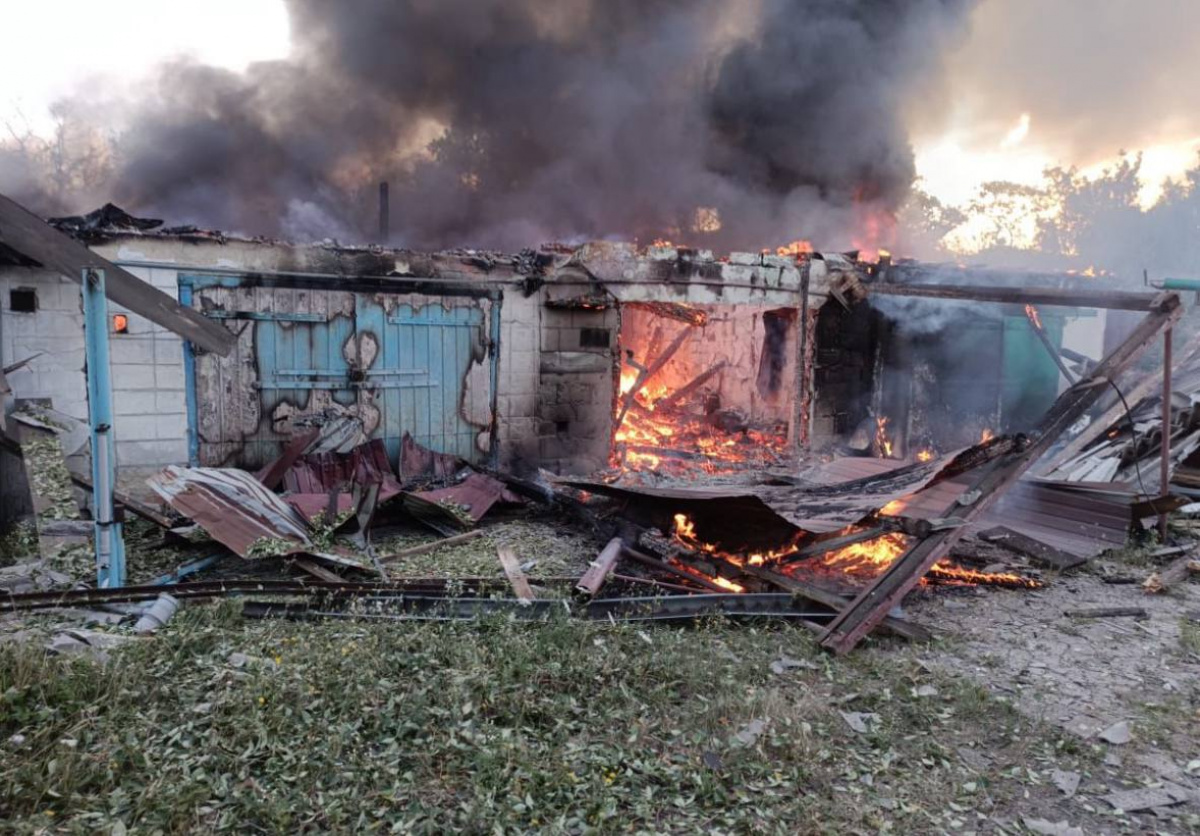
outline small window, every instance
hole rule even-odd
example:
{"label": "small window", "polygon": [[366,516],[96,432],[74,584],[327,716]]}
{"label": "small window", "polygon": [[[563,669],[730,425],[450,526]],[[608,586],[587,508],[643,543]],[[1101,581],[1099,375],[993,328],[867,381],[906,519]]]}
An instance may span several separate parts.
{"label": "small window", "polygon": [[31,313],[36,312],[37,308],[37,297],[36,290],[29,288],[15,288],[10,290],[10,310],[14,312]]}
{"label": "small window", "polygon": [[565,435],[569,433],[570,426],[570,422],[566,420],[559,420],[555,422],[556,435]]}
{"label": "small window", "polygon": [[584,348],[608,348],[610,345],[610,330],[605,328],[589,327],[584,327],[580,329],[580,346]]}

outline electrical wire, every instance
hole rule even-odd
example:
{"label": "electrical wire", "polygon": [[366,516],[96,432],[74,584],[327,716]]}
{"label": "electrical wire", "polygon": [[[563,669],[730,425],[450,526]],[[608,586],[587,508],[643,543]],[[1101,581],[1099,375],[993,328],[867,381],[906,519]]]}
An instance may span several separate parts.
{"label": "electrical wire", "polygon": [[[1133,439],[1133,449],[1135,453],[1133,460],[1135,472],[1139,486],[1145,496],[1150,497],[1142,478],[1140,467],[1140,462],[1136,454],[1138,446],[1138,436],[1129,405],[1124,395],[1112,378],[1106,375],[1104,379],[1113,389],[1122,403]],[[1163,427],[1163,432],[1170,432],[1170,427]],[[1167,486],[1162,486],[1164,490]]]}

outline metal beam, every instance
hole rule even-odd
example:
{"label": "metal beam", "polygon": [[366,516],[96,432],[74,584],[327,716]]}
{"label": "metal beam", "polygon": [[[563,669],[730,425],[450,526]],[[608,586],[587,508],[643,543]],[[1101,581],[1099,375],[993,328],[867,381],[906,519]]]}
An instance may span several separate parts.
{"label": "metal beam", "polygon": [[180,304],[170,296],[93,252],[81,243],[48,225],[44,221],[4,195],[0,195],[0,246],[14,250],[43,267],[55,271],[72,280],[79,281],[86,270],[104,271],[106,292],[113,301],[209,351],[222,356],[227,355],[235,343],[235,336],[223,326]]}
{"label": "metal beam", "polygon": [[876,283],[864,285],[869,296],[892,296],[950,300],[975,301],[1046,306],[1079,307],[1149,312],[1154,309],[1163,294],[1083,289],[1021,288],[994,286],[974,286]]}

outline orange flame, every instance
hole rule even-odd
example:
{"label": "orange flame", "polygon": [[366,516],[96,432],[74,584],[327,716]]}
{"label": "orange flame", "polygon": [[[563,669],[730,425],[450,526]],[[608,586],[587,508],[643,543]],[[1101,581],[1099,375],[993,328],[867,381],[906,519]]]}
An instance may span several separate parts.
{"label": "orange flame", "polygon": [[883,458],[891,458],[893,454],[893,445],[887,433],[887,425],[890,419],[886,417],[877,417],[876,422],[875,445],[878,457]]}
{"label": "orange flame", "polygon": [[926,448],[919,451],[916,455],[917,462],[929,462],[936,456],[933,450],[929,448]]}
{"label": "orange flame", "polygon": [[776,248],[776,255],[783,257],[797,257],[811,254],[815,251],[812,243],[806,240],[795,240],[785,245]]}
{"label": "orange flame", "polygon": [[1025,314],[1035,328],[1039,330],[1043,330],[1043,325],[1038,311],[1036,307],[1030,304],[1024,305]]}
{"label": "orange flame", "polygon": [[986,443],[994,439],[995,435],[994,431],[990,428],[985,427],[982,431],[980,437],[980,443]]}

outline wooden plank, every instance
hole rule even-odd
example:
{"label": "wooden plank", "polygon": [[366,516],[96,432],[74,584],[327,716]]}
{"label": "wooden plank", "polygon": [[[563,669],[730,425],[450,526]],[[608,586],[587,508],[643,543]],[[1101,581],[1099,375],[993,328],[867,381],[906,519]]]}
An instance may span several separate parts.
{"label": "wooden plank", "polygon": [[[1182,307],[1178,294],[1166,293],[1160,295],[1153,311],[1146,316],[1129,337],[1100,364],[1092,376],[1067,390],[1058,398],[1030,436],[1031,440],[1023,450],[988,465],[972,489],[960,496],[941,516],[962,518],[965,524],[978,519],[1043,455],[1062,433],[1092,407],[1102,392],[1100,382],[1117,377],[1128,369],[1164,328],[1168,327],[1182,315]],[[888,567],[848,606],[829,625],[821,641],[821,646],[840,654],[848,652],[887,615],[937,562],[945,557],[966,530],[965,526],[937,533],[911,547]]]}
{"label": "wooden plank", "polygon": [[685,325],[674,339],[650,365],[642,368],[632,387],[622,398],[621,407],[615,425],[619,427],[622,423],[626,414],[635,400],[637,393],[646,385],[661,371],[683,344],[693,333],[692,325]]}
{"label": "wooden plank", "polygon": [[381,563],[393,562],[408,557],[428,553],[446,547],[460,544],[482,536],[487,532],[477,529],[453,536],[442,538],[419,546],[408,548],[380,558]]}
{"label": "wooden plank", "polygon": [[333,583],[344,583],[345,579],[308,558],[296,558],[293,562],[297,567],[320,580]]}
{"label": "wooden plank", "polygon": [[578,590],[589,595],[595,595],[604,584],[615,565],[622,551],[623,546],[622,541],[619,537],[615,537],[605,546],[596,559],[592,561],[576,586]]}
{"label": "wooden plank", "polygon": [[524,573],[521,569],[519,560],[510,547],[501,546],[497,548],[497,554],[506,575],[518,600],[525,605],[532,603],[535,599],[534,594]]}
{"label": "wooden plank", "polygon": [[1068,553],[1035,539],[1003,526],[999,526],[983,532],[978,536],[985,541],[1030,558],[1036,562],[1056,570],[1063,571],[1087,562],[1087,558]]}
{"label": "wooden plank", "polygon": [[291,466],[297,462],[304,452],[319,436],[321,432],[320,427],[315,427],[308,431],[299,433],[287,444],[279,457],[259,471],[256,476],[263,485],[270,490],[276,490],[282,482],[284,475]]}
{"label": "wooden plank", "polygon": [[[836,613],[844,609],[848,603],[847,599],[835,593],[786,575],[761,567],[744,566],[740,568],[744,573],[832,609]],[[925,642],[932,640],[933,634],[923,626],[889,615],[883,619],[880,626],[888,633],[910,641]]]}
{"label": "wooden plank", "polygon": [[865,285],[870,295],[913,297],[950,300],[963,300],[1041,306],[1079,307],[1150,312],[1154,310],[1160,294],[1154,293],[1118,291],[1079,288],[1071,289],[913,284],[877,284]]}
{"label": "wooden plank", "polygon": [[1064,611],[1064,616],[1072,618],[1089,619],[1120,617],[1130,617],[1140,619],[1148,618],[1148,613],[1144,608],[1136,607],[1101,607],[1097,608],[1085,608],[1068,610]]}
{"label": "wooden plank", "polygon": [[698,575],[691,574],[662,560],[657,559],[627,546],[623,550],[623,554],[636,562],[649,568],[665,572],[673,576],[716,592],[724,594],[730,591]]}
{"label": "wooden plank", "polygon": [[213,353],[224,356],[233,348],[234,337],[223,325],[179,304],[175,299],[95,253],[79,242],[55,229],[8,197],[0,194],[0,245],[6,246],[77,283],[82,282],[83,270],[104,270],[106,294],[113,301]]}
{"label": "wooden plank", "polygon": [[[177,523],[164,514],[159,512],[129,495],[118,490],[113,490],[113,497],[116,504],[138,516],[143,518],[166,530],[173,528]],[[90,476],[71,471],[70,476],[72,482],[90,492],[94,489]]]}

